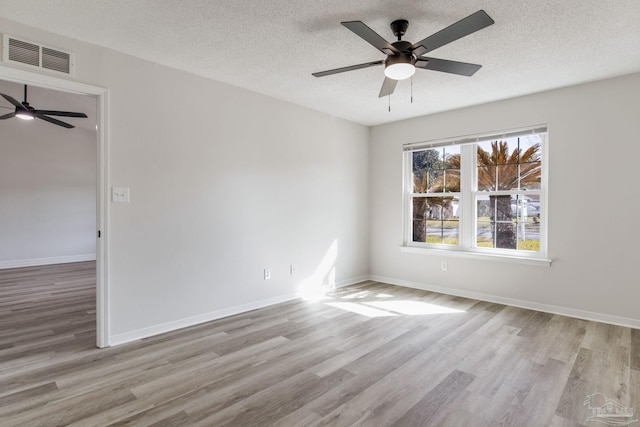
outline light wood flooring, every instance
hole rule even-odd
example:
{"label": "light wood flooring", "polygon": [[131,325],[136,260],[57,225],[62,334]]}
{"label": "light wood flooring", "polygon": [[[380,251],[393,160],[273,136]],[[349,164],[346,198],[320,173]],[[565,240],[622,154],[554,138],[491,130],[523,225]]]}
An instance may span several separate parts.
{"label": "light wood flooring", "polygon": [[592,408],[609,400],[640,413],[640,331],[626,328],[445,295],[370,282],[342,288],[320,301],[293,301],[107,349],[95,349],[95,272],[93,262],[0,271],[0,425],[5,426],[375,426],[602,426],[607,424],[587,420],[593,413],[585,402],[591,394]]}

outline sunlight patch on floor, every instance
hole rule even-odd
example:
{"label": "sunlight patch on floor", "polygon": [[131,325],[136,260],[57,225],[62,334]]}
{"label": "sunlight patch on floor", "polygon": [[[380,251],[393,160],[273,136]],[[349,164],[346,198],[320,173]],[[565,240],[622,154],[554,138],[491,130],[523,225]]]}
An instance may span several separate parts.
{"label": "sunlight patch on floor", "polygon": [[392,313],[384,310],[380,310],[375,308],[360,304],[348,302],[329,302],[324,304],[351,312],[369,317],[383,317],[398,316],[398,314]]}
{"label": "sunlight patch on floor", "polygon": [[[373,301],[351,302],[326,302],[324,304],[369,317],[388,317],[402,315],[409,315],[413,316],[420,315],[449,314],[462,313],[466,311],[440,305],[417,301],[405,300],[391,300],[389,301]],[[344,296],[343,299],[348,299]]]}
{"label": "sunlight patch on floor", "polygon": [[452,313],[462,313],[464,310],[455,309],[440,305],[432,304],[424,302],[407,300],[391,300],[389,301],[381,301],[365,302],[364,304],[385,310],[407,315],[426,315]]}

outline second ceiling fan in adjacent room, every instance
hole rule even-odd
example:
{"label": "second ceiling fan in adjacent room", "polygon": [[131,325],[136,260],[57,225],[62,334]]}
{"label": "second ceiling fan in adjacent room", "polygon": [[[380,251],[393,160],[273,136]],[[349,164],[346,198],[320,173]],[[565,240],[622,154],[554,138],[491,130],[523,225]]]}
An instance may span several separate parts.
{"label": "second ceiling fan in adjacent room", "polygon": [[36,109],[30,105],[27,99],[27,85],[24,85],[24,101],[21,103],[11,96],[6,94],[0,93],[0,95],[15,107],[15,111],[4,115],[0,116],[0,120],[5,120],[15,117],[27,120],[32,120],[37,118],[68,129],[74,128],[74,126],[68,123],[48,116],[51,116],[81,118],[87,118],[86,113],[64,111],[44,110]]}

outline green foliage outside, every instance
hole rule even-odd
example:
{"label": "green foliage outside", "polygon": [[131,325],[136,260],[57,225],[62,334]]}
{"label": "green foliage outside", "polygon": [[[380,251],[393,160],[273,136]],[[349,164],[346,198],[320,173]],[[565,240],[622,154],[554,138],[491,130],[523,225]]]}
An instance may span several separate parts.
{"label": "green foliage outside", "polygon": [[426,241],[426,243],[433,244],[455,245],[458,245],[459,239],[455,237],[449,237],[442,239],[438,237],[432,236],[427,236]]}
{"label": "green foliage outside", "polygon": [[[537,240],[527,240],[523,241],[518,241],[517,250],[540,252],[540,242]],[[431,244],[438,244],[449,245],[454,246],[459,244],[459,239],[454,237],[449,237],[442,239],[438,237],[428,236],[426,239],[426,243]],[[492,241],[481,240],[476,243],[477,247],[494,248]]]}
{"label": "green foliage outside", "polygon": [[[449,154],[443,149],[429,149],[413,153],[413,193],[440,193],[443,197],[414,197],[413,202],[413,240],[437,244],[458,245],[458,238],[444,238],[427,236],[429,229],[449,230],[458,228],[458,220],[438,220],[451,214],[452,197],[447,197],[445,193],[460,191],[460,153]],[[527,148],[510,150],[509,145],[506,141],[492,141],[486,151],[480,144],[477,148],[477,173],[478,189],[484,191],[505,191],[539,185],[541,177],[540,144],[534,144]],[[482,204],[478,206],[479,212],[483,217],[477,218],[479,230],[496,236],[496,241],[480,241],[476,244],[480,247],[494,247],[511,249],[539,251],[539,242],[531,240],[517,241],[516,221],[513,217],[511,195],[490,195],[488,205]],[[536,223],[534,219],[530,218],[529,223]]]}
{"label": "green foliage outside", "polygon": [[[442,221],[426,221],[427,225],[427,228],[449,230],[457,229],[459,225],[459,220],[444,220]],[[438,244],[454,246],[458,245],[459,241],[458,237],[447,237],[441,238],[437,236],[426,236],[425,242],[429,244]],[[517,240],[517,250],[539,252],[540,248],[540,242],[537,240]],[[490,217],[480,217],[477,224],[478,230],[490,230],[491,228]],[[494,248],[493,240],[479,239],[476,243],[477,247]],[[528,222],[530,224],[535,224],[533,219],[529,217]],[[515,227],[516,225],[516,219],[512,221]]]}

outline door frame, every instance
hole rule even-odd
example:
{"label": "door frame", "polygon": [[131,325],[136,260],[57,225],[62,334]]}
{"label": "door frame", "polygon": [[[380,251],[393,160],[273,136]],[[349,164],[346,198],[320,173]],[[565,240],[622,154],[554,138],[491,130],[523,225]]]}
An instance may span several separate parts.
{"label": "door frame", "polygon": [[96,231],[96,345],[100,348],[108,347],[110,343],[110,314],[108,252],[109,254],[108,235],[109,214],[108,193],[108,156],[109,152],[108,125],[108,89],[79,82],[11,67],[0,64],[0,79],[25,84],[66,92],[95,97],[97,105],[96,127],[97,146]]}

